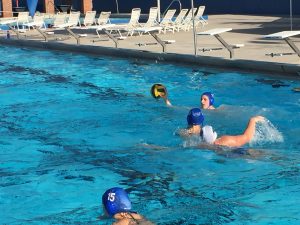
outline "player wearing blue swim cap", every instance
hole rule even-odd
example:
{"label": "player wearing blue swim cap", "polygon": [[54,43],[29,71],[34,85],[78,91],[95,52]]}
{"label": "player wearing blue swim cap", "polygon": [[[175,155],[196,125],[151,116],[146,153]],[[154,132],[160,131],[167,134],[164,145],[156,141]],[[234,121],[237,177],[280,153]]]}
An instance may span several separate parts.
{"label": "player wearing blue swim cap", "polygon": [[129,212],[131,209],[131,202],[128,196],[128,195],[124,189],[118,187],[114,187],[114,188],[109,189],[103,194],[102,198],[102,202],[106,211],[108,214],[111,217],[118,213],[123,212]]}
{"label": "player wearing blue swim cap", "polygon": [[119,225],[141,224],[145,224],[154,225],[154,224],[147,220],[141,215],[136,212],[131,211],[132,205],[131,207],[131,202],[126,191],[123,188],[115,187],[107,190],[102,196],[102,202],[105,209],[105,210],[110,217],[112,217],[117,220],[117,221],[112,224]]}
{"label": "player wearing blue swim cap", "polygon": [[204,117],[201,111],[202,110],[198,108],[194,108],[190,110],[187,116],[187,122],[189,126],[196,125],[202,125],[204,120]]}
{"label": "player wearing blue swim cap", "polygon": [[199,108],[195,108],[190,110],[187,117],[188,127],[189,128],[179,131],[179,135],[184,136],[196,135],[200,135],[205,143],[212,145],[224,146],[229,147],[240,147],[250,142],[254,136],[256,128],[256,123],[265,121],[265,118],[262,116],[257,116],[251,117],[245,130],[244,133],[237,135],[224,135],[218,138],[216,133],[211,126],[202,126],[204,120],[204,116]]}
{"label": "player wearing blue swim cap", "polygon": [[201,103],[202,109],[215,109],[214,105],[213,107],[214,101],[214,95],[210,92],[204,92],[201,96]]}
{"label": "player wearing blue swim cap", "polygon": [[254,116],[250,118],[247,126],[243,134],[235,135],[224,135],[218,138],[217,137],[217,133],[213,130],[212,126],[204,126],[203,128],[204,116],[199,108],[193,108],[188,112],[187,118],[188,128],[179,130],[178,133],[181,136],[187,137],[193,135],[200,135],[203,141],[207,144],[220,146],[233,147],[237,148],[242,146],[248,143],[253,139],[256,129],[256,123],[265,121],[265,118],[262,116]]}
{"label": "player wearing blue swim cap", "polygon": [[201,131],[201,126],[202,126],[204,121],[204,117],[202,113],[200,108],[194,108],[190,110],[187,116],[187,122],[188,126],[186,129],[182,129],[178,131],[178,134],[181,136],[187,136],[197,134],[199,135]]}

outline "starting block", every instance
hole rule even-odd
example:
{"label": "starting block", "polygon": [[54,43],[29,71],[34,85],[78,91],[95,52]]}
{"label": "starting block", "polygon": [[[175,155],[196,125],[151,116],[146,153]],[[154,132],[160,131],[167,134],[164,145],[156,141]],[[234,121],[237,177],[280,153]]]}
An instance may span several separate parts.
{"label": "starting block", "polygon": [[274,57],[277,56],[292,55],[297,54],[300,58],[300,51],[299,49],[290,38],[290,37],[295,36],[300,34],[300,31],[284,31],[276,33],[275,33],[264,36],[265,39],[279,40],[283,40],[291,47],[294,52],[295,53],[271,53],[265,54],[268,56]]}
{"label": "starting block", "polygon": [[228,50],[230,54],[230,58],[232,58],[234,57],[234,53],[233,49],[235,49],[239,48],[244,47],[244,44],[239,44],[231,45],[226,42],[220,35],[221,34],[232,30],[232,28],[216,28],[206,31],[197,33],[197,35],[204,35],[213,36],[222,44],[224,48],[207,48],[199,49],[200,51],[204,52],[208,51],[221,50],[225,48],[226,49]]}

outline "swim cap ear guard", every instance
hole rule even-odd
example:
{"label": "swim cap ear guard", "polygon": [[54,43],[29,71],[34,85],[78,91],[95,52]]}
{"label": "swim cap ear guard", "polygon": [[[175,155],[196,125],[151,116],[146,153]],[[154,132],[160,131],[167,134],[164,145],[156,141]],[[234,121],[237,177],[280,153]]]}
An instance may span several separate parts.
{"label": "swim cap ear guard", "polygon": [[213,94],[210,92],[204,92],[201,96],[205,95],[206,96],[209,98],[209,104],[210,106],[214,104],[214,94]]}
{"label": "swim cap ear guard", "polygon": [[189,126],[196,125],[202,125],[204,121],[204,117],[200,109],[198,108],[194,108],[190,110],[187,116],[187,122]]}
{"label": "swim cap ear guard", "polygon": [[108,214],[112,217],[116,214],[122,212],[129,212],[131,209],[131,202],[126,191],[124,189],[117,187],[113,187],[115,188],[108,189],[102,196],[102,202],[105,209]]}
{"label": "swim cap ear guard", "polygon": [[155,98],[157,99],[161,97],[166,97],[167,99],[167,91],[165,86],[161,84],[154,84],[151,88],[151,95]]}

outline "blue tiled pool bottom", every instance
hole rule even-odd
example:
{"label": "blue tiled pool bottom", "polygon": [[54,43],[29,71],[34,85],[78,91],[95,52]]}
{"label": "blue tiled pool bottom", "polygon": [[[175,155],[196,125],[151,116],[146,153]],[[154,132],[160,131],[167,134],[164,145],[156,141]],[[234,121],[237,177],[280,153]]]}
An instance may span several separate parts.
{"label": "blue tiled pool bottom", "polygon": [[[299,184],[300,147],[298,135],[300,131],[300,94],[291,89],[300,86],[300,82],[257,75],[214,70],[198,67],[187,67],[110,58],[97,58],[63,53],[1,47],[0,71],[1,113],[0,171],[1,175],[0,198],[0,219],[3,224],[110,224],[112,220],[98,218],[102,214],[101,195],[108,187],[121,186],[129,191],[134,209],[159,224],[298,224],[300,219],[298,203],[300,199]],[[188,144],[174,134],[177,129],[185,127],[187,113],[190,108],[199,106],[201,93],[209,90],[215,93],[218,110],[205,112],[206,119],[205,123],[213,125],[219,135],[239,133],[243,131],[250,116],[258,114],[265,116],[274,124],[276,132],[266,142],[255,142],[245,147],[264,152],[260,158],[253,158],[238,154],[221,154]],[[152,83],[162,83],[167,86],[172,104],[177,107],[170,108],[152,98],[149,92]]]}

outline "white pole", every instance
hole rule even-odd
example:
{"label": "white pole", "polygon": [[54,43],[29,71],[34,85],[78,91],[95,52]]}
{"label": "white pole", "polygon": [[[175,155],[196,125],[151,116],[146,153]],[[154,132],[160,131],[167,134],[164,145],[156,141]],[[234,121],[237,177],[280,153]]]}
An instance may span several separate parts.
{"label": "white pole", "polygon": [[158,22],[160,22],[161,16],[160,4],[160,0],[157,0],[158,16],[157,15]]}
{"label": "white pole", "polygon": [[118,0],[116,0],[116,1],[117,14],[119,14],[119,9]]}
{"label": "white pole", "polygon": [[194,48],[194,54],[196,57],[197,53],[197,44],[196,33],[194,15],[194,4],[193,0],[191,0],[191,4],[192,16],[193,32]]}
{"label": "white pole", "polygon": [[293,6],[292,0],[290,0],[290,28],[292,32],[293,28],[293,9],[292,4]]}

